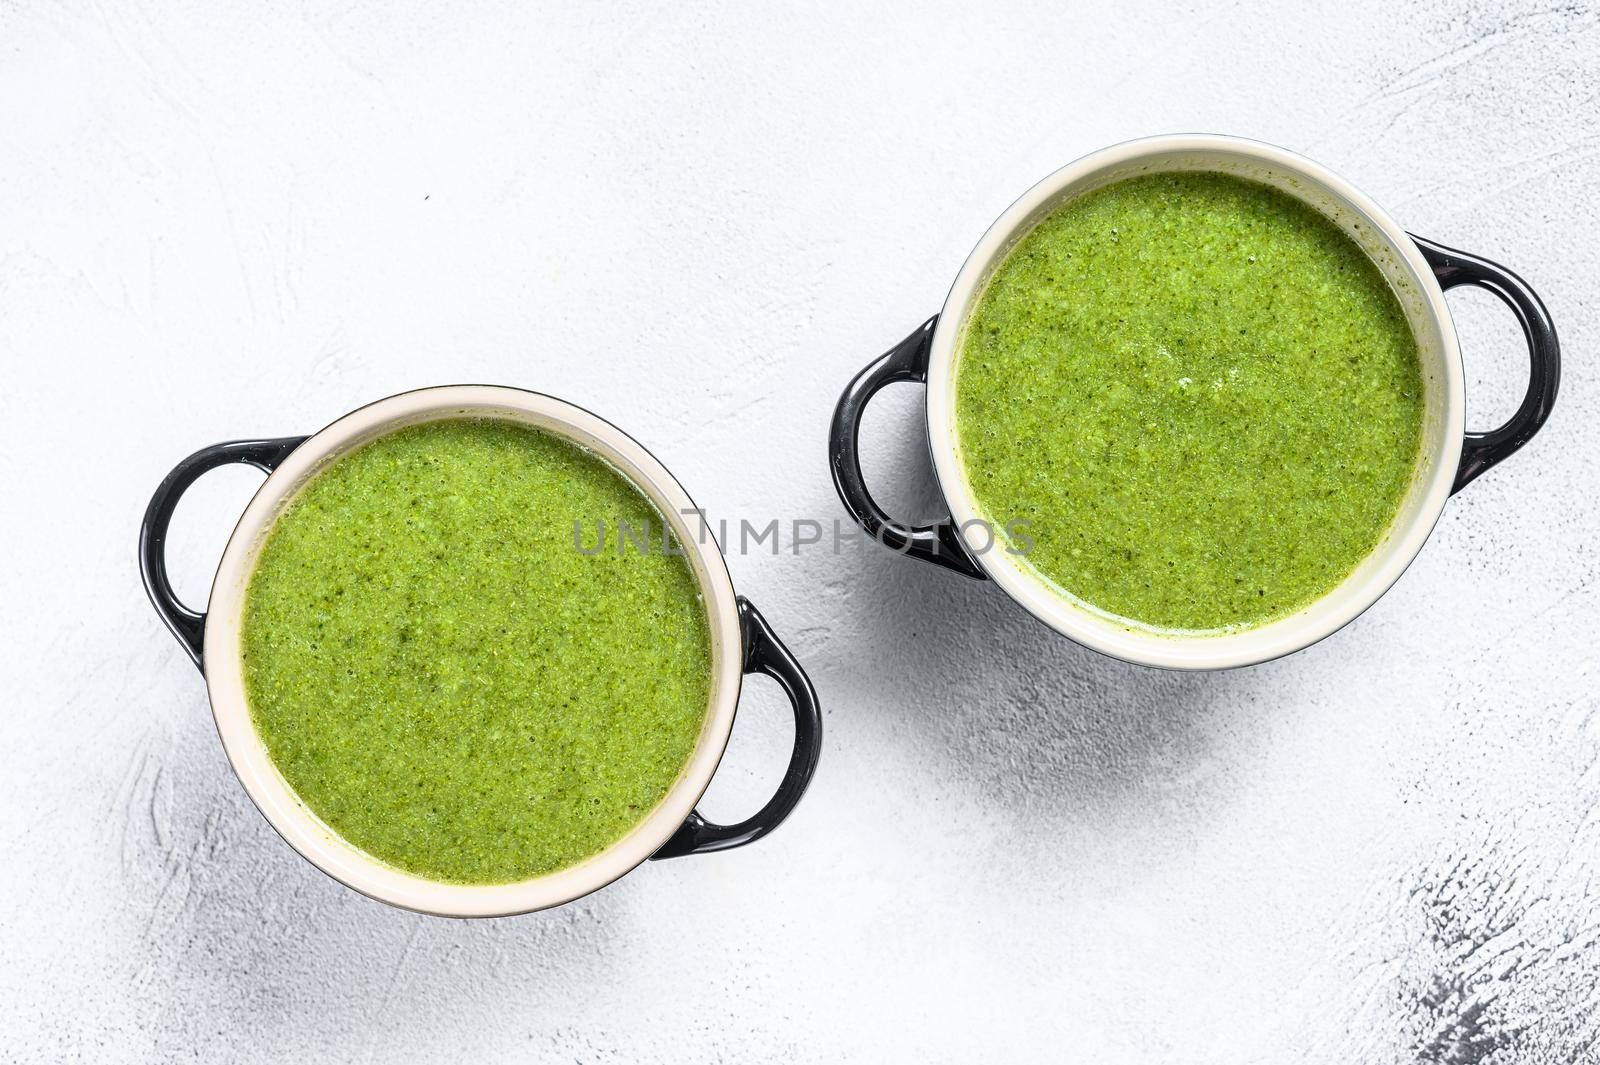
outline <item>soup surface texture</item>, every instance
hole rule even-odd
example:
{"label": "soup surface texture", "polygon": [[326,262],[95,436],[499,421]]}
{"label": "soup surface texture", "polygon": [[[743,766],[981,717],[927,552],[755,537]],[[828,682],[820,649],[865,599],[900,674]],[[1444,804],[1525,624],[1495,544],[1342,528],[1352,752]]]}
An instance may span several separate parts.
{"label": "soup surface texture", "polygon": [[1037,576],[1077,603],[1132,627],[1186,633],[1228,632],[1258,626],[1304,607],[1338,585],[1384,538],[1417,469],[1425,392],[1418,349],[1399,301],[1362,248],[1320,213],[1267,185],[1217,173],[1189,172],[1129,178],[1062,205],[1024,236],[989,280],[959,341],[955,391],[955,429],[963,470],[982,515],[997,526],[1026,520],[1032,542],[1009,540]]}
{"label": "soup surface texture", "polygon": [[[503,420],[459,418],[406,427],[363,445],[315,475],[273,524],[247,589],[242,636],[246,690],[254,725],[286,780],[313,812],[354,846],[393,866],[436,881],[479,884],[517,881],[570,866],[620,839],[658,804],[689,760],[707,712],[711,681],[710,628],[688,559],[659,550],[664,519],[637,487],[599,457],[553,434]],[[616,550],[617,522],[654,530],[655,551]],[[595,551],[600,519],[607,527],[607,549],[585,555],[576,545]]]}

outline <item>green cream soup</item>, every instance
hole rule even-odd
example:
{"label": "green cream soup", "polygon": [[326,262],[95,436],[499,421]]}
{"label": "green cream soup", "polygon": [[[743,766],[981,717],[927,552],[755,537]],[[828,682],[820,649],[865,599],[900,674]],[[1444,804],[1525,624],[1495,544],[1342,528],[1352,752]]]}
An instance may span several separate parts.
{"label": "green cream soup", "polygon": [[[708,707],[711,681],[710,634],[697,582],[686,558],[659,550],[664,520],[638,488],[599,458],[564,439],[508,421],[461,418],[403,428],[358,448],[313,477],[273,524],[247,589],[242,632],[245,686],[253,722],[278,769],[305,804],[344,839],[385,863],[436,881],[477,884],[513,882],[570,866],[620,839],[652,810],[675,782],[696,745]],[[655,531],[657,550],[618,552],[615,531],[622,521]],[[595,552],[600,519],[609,531],[606,549]]]}
{"label": "green cream soup", "polygon": [[1301,609],[1340,583],[1384,538],[1417,469],[1425,390],[1416,342],[1397,298],[1361,247],[1317,211],[1263,184],[1214,173],[1179,173],[1130,178],[1069,202],[1045,218],[1017,244],[986,285],[959,343],[955,385],[955,429],[962,466],[980,511],[998,527],[1026,521],[1026,536],[1008,544],[1038,577],[1072,600],[1133,627],[1195,633],[1224,632],[1257,626]]}

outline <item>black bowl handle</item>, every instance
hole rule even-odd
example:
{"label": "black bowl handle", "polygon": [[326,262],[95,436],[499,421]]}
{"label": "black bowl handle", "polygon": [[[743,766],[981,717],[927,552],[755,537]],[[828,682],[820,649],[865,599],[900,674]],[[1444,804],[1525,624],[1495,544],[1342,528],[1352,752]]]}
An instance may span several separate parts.
{"label": "black bowl handle", "polygon": [[908,527],[895,522],[869,494],[860,462],[859,435],[861,418],[868,401],[887,384],[903,381],[925,383],[932,337],[938,318],[936,314],[900,343],[862,370],[847,386],[837,404],[832,421],[829,446],[832,475],[838,495],[855,521],[870,535],[897,552],[953,570],[973,579],[986,580],[986,575],[967,550],[953,521],[918,527]]}
{"label": "black bowl handle", "polygon": [[743,673],[762,673],[779,682],[792,704],[795,721],[794,746],[789,765],[775,794],[756,814],[733,825],[717,825],[706,820],[694,811],[686,821],[652,857],[658,859],[730,849],[751,843],[775,829],[789,816],[813,778],[820,755],[822,724],[818,698],[807,676],[755,606],[742,596],[738,598],[743,647]]}
{"label": "black bowl handle", "polygon": [[1526,444],[1546,422],[1556,398],[1560,376],[1559,342],[1552,321],[1540,298],[1520,277],[1502,266],[1471,254],[1448,248],[1411,234],[1443,290],[1467,284],[1487,289],[1505,303],[1517,318],[1528,344],[1531,367],[1529,383],[1520,407],[1503,426],[1485,433],[1466,432],[1452,495]]}
{"label": "black bowl handle", "polygon": [[205,615],[190,609],[178,600],[167,574],[164,547],[172,514],[186,489],[204,473],[226,464],[240,462],[248,464],[270,474],[306,437],[299,436],[275,439],[225,442],[202,449],[183,460],[165,478],[152,496],[141,526],[139,544],[139,562],[145,589],[157,612],[203,674],[203,646]]}

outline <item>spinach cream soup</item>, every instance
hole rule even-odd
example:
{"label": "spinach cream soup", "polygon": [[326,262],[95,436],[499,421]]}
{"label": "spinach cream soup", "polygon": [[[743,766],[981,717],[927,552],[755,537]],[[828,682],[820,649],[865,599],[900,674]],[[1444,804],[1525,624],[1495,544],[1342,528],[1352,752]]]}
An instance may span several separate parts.
{"label": "spinach cream soup", "polygon": [[989,280],[959,341],[954,422],[963,470],[982,514],[997,526],[1027,520],[1033,544],[1022,563],[1066,596],[1132,627],[1185,632],[1227,632],[1263,624],[1312,603],[1342,581],[1383,539],[1417,468],[1425,394],[1417,346],[1398,300],[1363,249],[1319,212],[1264,184],[1215,173],[1172,173],[1127,179],[1060,206],[1021,240]]}
{"label": "spinach cream soup", "polygon": [[[275,521],[247,588],[242,629],[245,687],[253,721],[279,771],[307,806],[347,841],[388,864],[435,881],[476,884],[513,882],[570,866],[620,839],[659,803],[691,756],[707,713],[711,681],[710,632],[698,584],[686,558],[659,551],[663,517],[633,484],[600,458],[562,438],[508,421],[460,418],[399,429],[344,456],[311,479]],[[593,552],[598,522],[656,530],[657,550],[619,553],[613,532],[606,549],[590,554],[577,550],[574,522],[587,530],[584,549]]]}

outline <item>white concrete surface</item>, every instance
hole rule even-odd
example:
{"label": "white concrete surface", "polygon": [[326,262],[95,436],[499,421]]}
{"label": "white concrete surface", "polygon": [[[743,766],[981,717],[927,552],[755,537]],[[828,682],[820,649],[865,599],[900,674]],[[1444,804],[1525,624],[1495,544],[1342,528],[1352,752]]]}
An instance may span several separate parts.
{"label": "white concrete surface", "polygon": [[[1302,5],[653,6],[132,4],[0,4],[0,519],[5,612],[0,618],[0,1060],[24,1062],[618,1061],[1583,1062],[1600,1059],[1600,704],[1596,695],[1597,285],[1600,280],[1600,10],[1499,1]],[[1512,264],[1547,297],[1569,356],[1557,415],[1534,445],[1454,499],[1423,557],[1376,608],[1321,646],[1264,668],[1193,677],[1120,666],[1052,637],[992,590],[874,551],[733,558],[734,577],[805,659],[827,706],[828,747],[814,788],[792,822],[758,847],[650,866],[565,910],[505,921],[458,923],[393,911],[342,889],[292,854],[247,803],[220,753],[200,679],[144,602],[132,551],[147,493],[182,454],[218,439],[309,431],[361,402],[414,385],[482,380],[544,389],[596,409],[647,442],[715,516],[839,516],[824,462],[825,422],[847,377],[935,309],[968,248],[1012,197],[1062,161],[1117,139],[1173,129],[1244,133],[1303,151],[1346,175],[1416,231]],[[1475,422],[1484,427],[1512,409],[1524,376],[1519,336],[1490,298],[1457,296]],[[766,794],[787,750],[785,710],[771,689],[749,702],[707,809],[733,817]],[[256,476],[232,469],[203,481],[180,514],[173,565],[195,599]],[[906,510],[930,506],[914,391],[902,388],[872,411],[873,477]]]}

